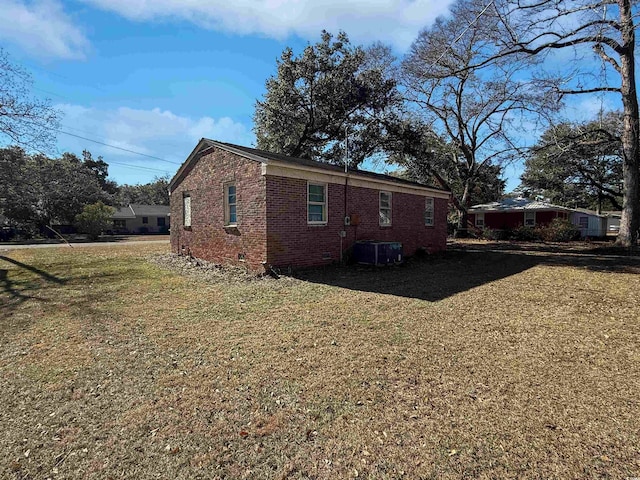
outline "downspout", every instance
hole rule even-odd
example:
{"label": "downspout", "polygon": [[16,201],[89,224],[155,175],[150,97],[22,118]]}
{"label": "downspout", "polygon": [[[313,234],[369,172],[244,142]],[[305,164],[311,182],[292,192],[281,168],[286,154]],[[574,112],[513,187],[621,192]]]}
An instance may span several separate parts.
{"label": "downspout", "polygon": [[344,209],[342,223],[342,228],[339,233],[340,239],[340,264],[344,264],[343,242],[346,235],[345,222],[347,215],[347,203],[348,181],[348,161],[349,157],[348,150],[348,131],[345,125],[345,158],[344,162],[345,180],[343,198],[344,196]]}

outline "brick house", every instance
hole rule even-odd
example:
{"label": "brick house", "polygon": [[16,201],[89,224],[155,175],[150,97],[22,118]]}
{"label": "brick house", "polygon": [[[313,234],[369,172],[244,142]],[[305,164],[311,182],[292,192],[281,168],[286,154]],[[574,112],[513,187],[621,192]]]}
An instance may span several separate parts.
{"label": "brick house", "polygon": [[173,253],[189,253],[196,257],[219,263],[242,263],[256,271],[262,271],[267,264],[276,267],[297,267],[322,265],[338,261],[358,240],[369,240],[401,242],[405,256],[410,256],[422,247],[432,252],[446,248],[446,220],[449,192],[390,176],[357,170],[345,171],[340,167],[305,159],[300,159],[206,139],[202,139],[169,183],[171,214],[171,247]]}
{"label": "brick house", "polygon": [[471,227],[480,230],[487,228],[498,230],[506,230],[524,226],[531,227],[547,225],[557,218],[570,220],[572,209],[542,201],[535,201],[524,198],[507,198],[500,201],[486,204],[475,205],[468,209],[468,220]]}

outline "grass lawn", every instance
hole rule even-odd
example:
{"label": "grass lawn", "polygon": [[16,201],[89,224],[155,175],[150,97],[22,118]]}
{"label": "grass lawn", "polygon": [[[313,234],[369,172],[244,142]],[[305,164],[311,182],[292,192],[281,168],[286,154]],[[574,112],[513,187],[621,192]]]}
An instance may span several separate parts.
{"label": "grass lawn", "polygon": [[20,250],[0,254],[0,478],[31,479],[190,479],[494,478],[640,478],[640,261],[541,251],[453,251],[390,269],[327,269],[278,280],[208,282],[166,270],[146,258],[167,251],[167,245],[141,243],[133,246]]}

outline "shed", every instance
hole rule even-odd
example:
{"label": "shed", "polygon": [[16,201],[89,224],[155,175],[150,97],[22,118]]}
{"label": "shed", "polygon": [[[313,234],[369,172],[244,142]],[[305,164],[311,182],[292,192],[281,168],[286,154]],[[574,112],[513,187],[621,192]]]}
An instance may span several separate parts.
{"label": "shed", "polygon": [[596,238],[605,237],[607,233],[607,216],[599,214],[593,211],[584,209],[573,209],[570,220],[580,231],[581,238]]}

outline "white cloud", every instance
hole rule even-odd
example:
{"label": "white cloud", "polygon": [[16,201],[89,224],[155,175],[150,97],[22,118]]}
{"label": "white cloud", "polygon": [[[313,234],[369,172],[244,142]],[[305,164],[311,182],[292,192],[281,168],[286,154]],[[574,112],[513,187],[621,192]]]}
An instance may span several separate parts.
{"label": "white cloud", "polygon": [[164,20],[175,18],[186,20],[207,28],[242,34],[260,34],[270,37],[282,39],[291,34],[296,34],[304,38],[317,38],[322,28],[334,32],[345,30],[354,41],[366,43],[375,40],[381,40],[403,50],[409,46],[421,29],[427,26],[438,16],[446,13],[453,0],[236,0],[155,0],[151,2],[143,0],[83,0],[102,9],[114,12],[134,21]]}
{"label": "white cloud", "polygon": [[89,47],[89,43],[83,33],[74,22],[64,11],[60,3],[53,0],[38,0],[31,2],[19,0],[0,0],[0,10],[3,14],[2,26],[0,30],[0,41],[15,44],[30,54],[43,58],[54,58],[71,59],[84,58],[86,52]]}
{"label": "white cloud", "polygon": [[62,133],[58,135],[58,148],[60,152],[67,151],[78,154],[84,149],[91,151],[94,156],[102,155],[107,163],[114,161],[109,171],[119,183],[136,183],[140,181],[148,181],[151,176],[163,174],[159,171],[146,173],[140,169],[128,169],[115,162],[161,170],[173,174],[193,149],[202,137],[249,146],[253,143],[254,137],[249,127],[228,117],[218,118],[205,117],[195,118],[178,115],[170,111],[157,108],[146,110],[123,107],[111,110],[104,110],[68,104],[56,105],[64,114],[60,130],[82,137],[136,152],[168,160],[173,164],[112,148],[83,139]]}

